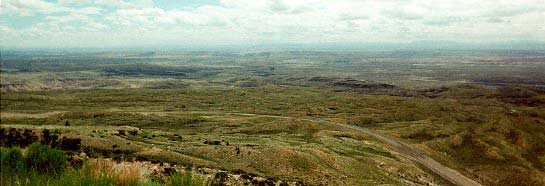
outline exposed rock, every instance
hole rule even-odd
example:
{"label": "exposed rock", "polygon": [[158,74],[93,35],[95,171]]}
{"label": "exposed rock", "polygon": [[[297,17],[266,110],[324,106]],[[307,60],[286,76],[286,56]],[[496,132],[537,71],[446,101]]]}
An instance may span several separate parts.
{"label": "exposed rock", "polygon": [[165,175],[169,175],[177,173],[176,169],[175,169],[171,167],[167,167],[163,169],[163,174]]}
{"label": "exposed rock", "polygon": [[79,138],[67,138],[66,136],[62,138],[61,145],[60,145],[62,150],[66,150],[77,151],[81,149],[81,139]]}
{"label": "exposed rock", "polygon": [[212,141],[210,141],[206,140],[205,142],[204,140],[204,144],[213,145],[221,145],[221,142],[216,140]]}
{"label": "exposed rock", "polygon": [[212,185],[227,185],[225,184],[228,178],[228,176],[227,172],[225,172],[219,171],[221,172],[217,172],[214,176],[213,180],[212,181]]}

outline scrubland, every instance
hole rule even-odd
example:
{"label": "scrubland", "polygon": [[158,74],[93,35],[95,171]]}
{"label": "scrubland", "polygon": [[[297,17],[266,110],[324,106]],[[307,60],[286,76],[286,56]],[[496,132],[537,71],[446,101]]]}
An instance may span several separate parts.
{"label": "scrubland", "polygon": [[[219,52],[95,53],[51,55],[47,53],[2,55],[1,92],[0,97],[2,146],[21,146],[24,159],[27,146],[35,142],[60,149],[67,158],[66,168],[52,183],[65,184],[64,179],[81,176],[82,181],[100,182],[104,178],[85,173],[98,162],[107,161],[112,166],[124,163],[153,171],[135,180],[134,184],[166,184],[195,179],[198,184],[259,185],[446,185],[450,183],[378,139],[349,129],[322,124],[313,120],[322,120],[365,127],[412,145],[447,166],[484,185],[541,185],[545,184],[545,64],[544,51],[505,54],[500,51],[458,51],[432,52],[415,51],[411,52],[304,52],[223,53]],[[2,183],[20,183],[11,179],[24,180],[8,175],[16,174],[35,184],[45,181],[37,174],[20,174],[3,168]],[[122,175],[108,168],[99,170],[110,173],[103,185],[127,185]],[[87,161],[79,167],[71,165],[81,159]]]}

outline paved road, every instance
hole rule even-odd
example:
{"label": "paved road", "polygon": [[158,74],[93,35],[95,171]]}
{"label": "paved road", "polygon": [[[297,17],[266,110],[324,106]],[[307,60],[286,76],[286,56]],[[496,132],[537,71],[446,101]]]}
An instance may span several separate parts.
{"label": "paved road", "polygon": [[270,115],[256,114],[246,113],[224,112],[195,112],[193,113],[212,114],[227,114],[249,116],[256,116],[289,119],[301,120],[319,123],[331,126],[341,127],[350,129],[358,131],[374,137],[390,145],[398,152],[407,156],[421,164],[436,174],[440,176],[453,184],[461,186],[482,186],[479,183],[463,175],[457,171],[447,167],[441,164],[430,157],[424,152],[408,144],[404,143],[399,140],[379,133],[375,131],[357,126],[339,123],[328,121],[322,119],[306,118],[293,117]]}

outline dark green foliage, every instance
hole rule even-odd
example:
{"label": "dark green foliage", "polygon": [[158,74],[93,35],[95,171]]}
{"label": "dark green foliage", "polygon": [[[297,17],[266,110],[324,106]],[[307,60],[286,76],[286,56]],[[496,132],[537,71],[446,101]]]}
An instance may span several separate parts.
{"label": "dark green foliage", "polygon": [[22,154],[20,149],[16,147],[14,147],[7,149],[3,149],[0,151],[1,167],[2,171],[17,171],[24,168],[24,158]]}
{"label": "dark green foliage", "polygon": [[26,157],[26,162],[29,169],[40,172],[50,174],[57,175],[61,173],[65,169],[68,164],[67,158],[65,154],[60,150],[52,149],[44,145],[38,143],[34,143],[28,147],[28,151]]}

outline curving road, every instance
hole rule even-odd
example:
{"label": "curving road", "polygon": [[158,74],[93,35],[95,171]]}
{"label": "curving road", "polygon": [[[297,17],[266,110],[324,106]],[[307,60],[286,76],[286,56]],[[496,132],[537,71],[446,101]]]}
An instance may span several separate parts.
{"label": "curving road", "polygon": [[481,184],[463,175],[457,171],[441,164],[430,157],[424,152],[408,144],[404,143],[399,140],[379,133],[372,130],[357,126],[339,123],[328,121],[321,119],[307,118],[303,118],[283,116],[272,115],[256,114],[247,113],[227,112],[193,112],[191,113],[212,114],[227,114],[249,116],[271,117],[274,118],[291,119],[308,121],[312,122],[319,123],[331,126],[341,127],[361,132],[374,137],[392,146],[394,150],[409,157],[427,168],[444,179],[450,182],[455,185],[462,186],[482,186]]}
{"label": "curving road", "polygon": [[[372,130],[357,126],[334,122],[321,119],[296,117],[283,116],[260,114],[233,112],[209,111],[191,111],[185,113],[206,114],[225,114],[247,116],[253,116],[300,120],[318,123],[336,127],[341,127],[361,132],[374,137],[390,145],[396,151],[407,156],[453,184],[460,186],[482,186],[479,183],[463,175],[457,171],[447,167],[441,164],[430,157],[424,152],[408,144],[404,143],[397,139],[384,135]],[[127,112],[125,111],[113,111],[116,112]],[[53,112],[57,114],[62,112]],[[44,117],[50,116],[48,115]]]}
{"label": "curving road", "polygon": [[414,147],[400,141],[394,138],[378,133],[374,131],[357,126],[338,123],[330,122],[327,121],[313,120],[317,122],[340,126],[362,132],[366,134],[374,137],[390,145],[397,151],[410,157],[414,160],[418,162],[429,169],[436,174],[447,180],[453,184],[461,186],[480,186],[482,185],[473,180],[466,177],[457,171],[441,164],[430,157],[424,152]]}

